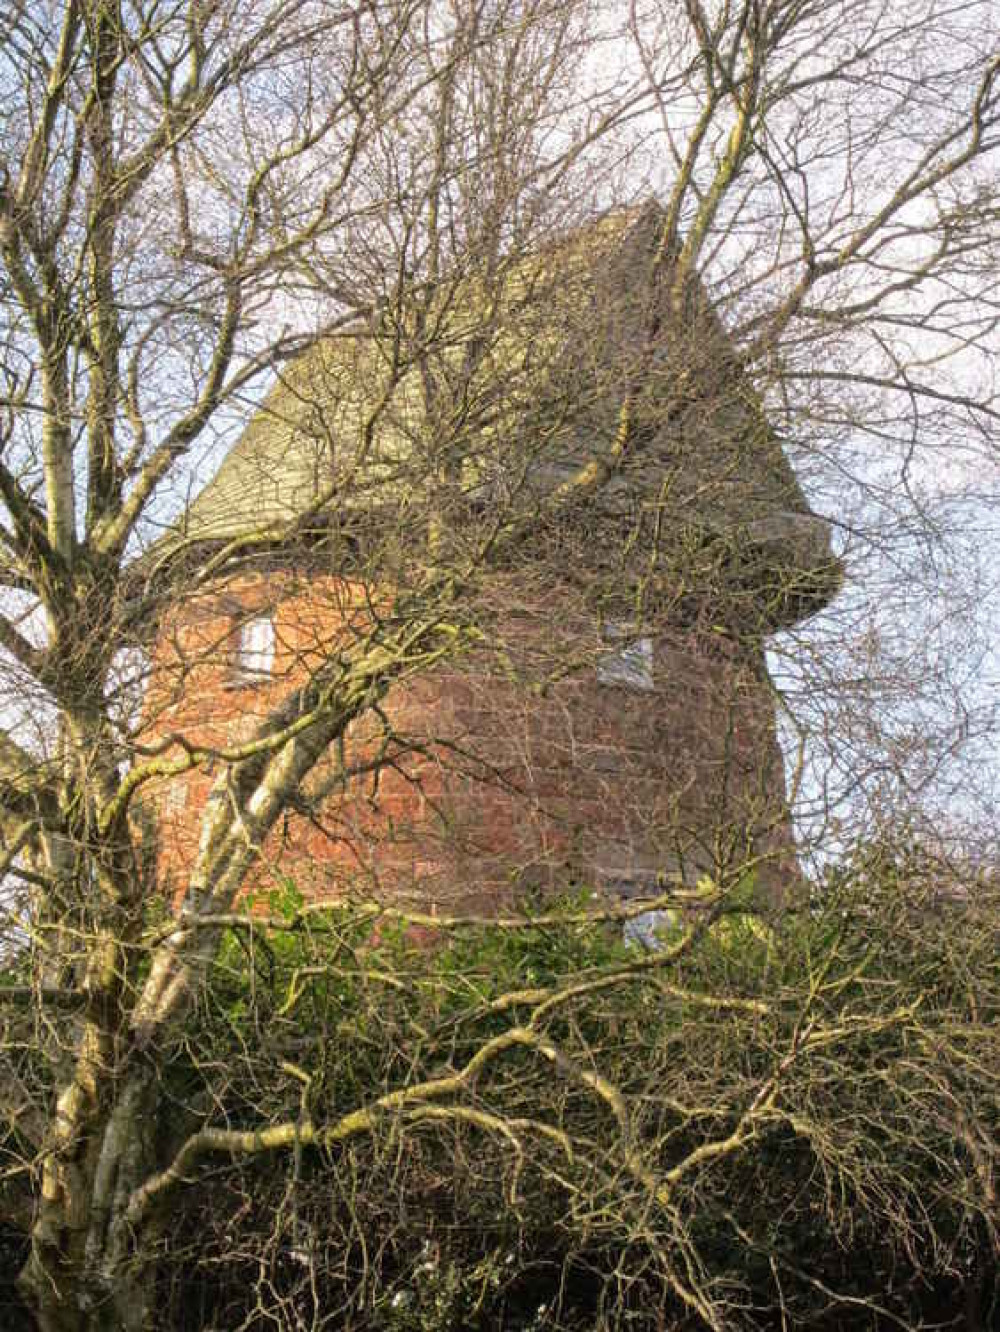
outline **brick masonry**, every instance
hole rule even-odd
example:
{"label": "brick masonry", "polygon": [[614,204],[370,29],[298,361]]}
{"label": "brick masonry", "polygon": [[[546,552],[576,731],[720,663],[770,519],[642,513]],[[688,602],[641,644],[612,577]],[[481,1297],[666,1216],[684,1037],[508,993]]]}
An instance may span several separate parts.
{"label": "brick masonry", "polygon": [[[731,875],[751,863],[769,901],[781,897],[795,878],[795,859],[771,694],[760,649],[710,629],[666,623],[643,627],[652,651],[652,687],[606,682],[609,649],[595,613],[556,582],[529,595],[498,574],[479,601],[489,627],[481,647],[394,685],[379,708],[356,722],[317,768],[302,806],[282,820],[263,846],[253,888],[265,890],[290,880],[309,897],[353,897],[419,904],[423,910],[494,909],[530,894],[604,885],[618,891],[654,888],[658,875]],[[358,580],[285,571],[223,582],[176,605],[160,626],[145,710],[145,742],[167,739],[221,751],[248,740],[270,708],[329,655],[359,646],[370,632],[374,597]],[[180,901],[196,852],[202,811],[223,759],[219,758],[160,785],[155,794],[159,884]],[[239,626],[259,615],[273,620],[276,651],[267,677],[240,673]]]}

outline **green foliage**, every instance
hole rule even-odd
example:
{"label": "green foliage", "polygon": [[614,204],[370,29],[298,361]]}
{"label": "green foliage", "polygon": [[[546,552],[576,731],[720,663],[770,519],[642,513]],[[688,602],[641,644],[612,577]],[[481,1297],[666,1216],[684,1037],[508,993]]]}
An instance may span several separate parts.
{"label": "green foliage", "polygon": [[[178,1138],[202,1120],[234,1127],[290,1122],[322,1129],[375,1106],[366,1130],[334,1142],[211,1165],[210,1184],[190,1187],[162,1269],[169,1326],[321,1327],[446,1332],[452,1329],[760,1327],[780,1315],[787,1327],[869,1328],[893,1317],[915,1327],[955,1299],[995,1300],[997,1234],[991,1190],[1000,1126],[995,1068],[1000,1065],[1000,992],[993,943],[997,904],[988,885],[963,900],[929,866],[868,854],[829,879],[818,910],[767,928],[740,903],[717,917],[702,906],[658,954],[624,946],[619,923],[579,921],[585,897],[522,927],[417,929],[346,908],[306,910],[293,893],[268,904],[277,920],[228,932],[198,1007],[198,1025],[172,1063],[169,1134]],[[437,1087],[495,1048],[496,1052],[445,1094]],[[528,1033],[523,1042],[499,1048],[510,1033]],[[170,1283],[183,1262],[183,1289]]]}

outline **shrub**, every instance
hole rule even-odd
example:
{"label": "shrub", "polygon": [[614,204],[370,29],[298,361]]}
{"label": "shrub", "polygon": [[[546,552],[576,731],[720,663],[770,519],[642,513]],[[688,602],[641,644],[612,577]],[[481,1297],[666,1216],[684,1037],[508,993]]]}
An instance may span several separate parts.
{"label": "shrub", "polygon": [[[912,863],[868,853],[830,877],[817,910],[766,932],[744,919],[716,930],[697,922],[653,953],[624,947],[619,926],[581,919],[580,901],[525,927],[449,928],[430,941],[349,910],[301,911],[294,902],[278,928],[257,922],[229,934],[199,1005],[198,1031],[176,1052],[171,1071],[171,1116],[159,1131],[178,1141],[205,1118],[233,1129],[286,1123],[300,1128],[282,1150],[214,1157],[182,1195],[159,1254],[164,1327],[389,1329],[393,1332],[536,1328],[831,1327],[914,1326],[967,1307],[985,1322],[997,1308],[996,1166],[1000,1001],[994,946],[997,899],[987,884],[961,898]],[[363,1129],[341,1131],[357,1111],[368,1113]]]}

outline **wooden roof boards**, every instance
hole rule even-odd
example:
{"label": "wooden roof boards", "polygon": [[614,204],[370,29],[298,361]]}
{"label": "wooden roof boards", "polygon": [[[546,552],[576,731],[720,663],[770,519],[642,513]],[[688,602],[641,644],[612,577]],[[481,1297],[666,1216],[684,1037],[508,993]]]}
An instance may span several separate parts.
{"label": "wooden roof boards", "polygon": [[397,306],[382,309],[369,328],[319,342],[283,371],[246,430],[167,541],[212,544],[257,532],[279,534],[306,513],[327,514],[357,530],[388,523],[400,533],[439,514],[452,521],[463,505],[492,509],[516,524],[580,502],[593,520],[656,525],[658,532],[695,529],[730,544],[740,561],[762,560],[803,594],[769,614],[774,623],[797,618],[830,597],[838,582],[826,525],[815,518],[724,330],[697,279],[685,282],[679,300],[669,263],[655,259],[663,215],[652,205],[636,215],[615,215],[532,258],[516,257],[488,272],[445,278],[433,288],[413,288]]}

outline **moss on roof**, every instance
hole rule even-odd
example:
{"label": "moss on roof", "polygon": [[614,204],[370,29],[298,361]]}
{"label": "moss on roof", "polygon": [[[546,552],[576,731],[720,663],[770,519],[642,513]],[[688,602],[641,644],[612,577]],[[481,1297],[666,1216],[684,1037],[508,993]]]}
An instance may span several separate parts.
{"label": "moss on roof", "polygon": [[[655,205],[636,214],[616,215],[529,260],[519,256],[486,273],[447,278],[433,288],[414,288],[364,330],[319,342],[284,370],[212,480],[192,504],[174,537],[212,542],[281,527],[313,509],[344,514],[354,525],[393,512],[396,524],[454,495],[528,514],[612,448],[627,398],[632,416],[628,448],[591,500],[599,513],[619,517],[648,509],[672,521],[736,533],[760,530],[774,543],[808,527],[809,510],[792,468],[769,428],[759,400],[699,282],[687,282],[678,308],[668,271],[651,278],[663,219]],[[813,527],[809,560],[829,559],[826,532]]]}

